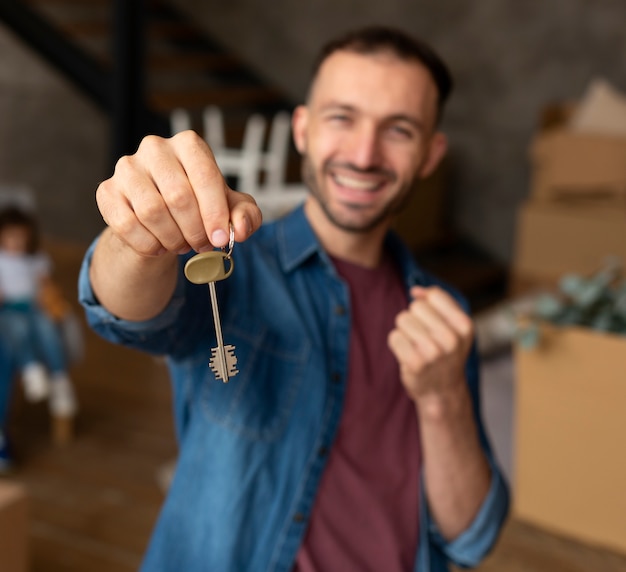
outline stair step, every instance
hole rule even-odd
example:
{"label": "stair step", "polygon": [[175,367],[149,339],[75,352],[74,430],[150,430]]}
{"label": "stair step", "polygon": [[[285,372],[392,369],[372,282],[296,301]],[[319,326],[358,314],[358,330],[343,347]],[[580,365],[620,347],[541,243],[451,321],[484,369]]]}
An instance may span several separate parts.
{"label": "stair step", "polygon": [[[80,7],[97,7],[108,6],[113,7],[113,0],[20,0],[32,6],[38,6],[64,7],[68,6],[73,7],[79,6]],[[147,9],[159,7],[164,3],[160,0],[145,0]],[[134,0],[126,0],[130,2]]]}
{"label": "stair step", "polygon": [[[94,20],[79,20],[59,22],[57,25],[60,30],[68,36],[76,38],[85,37],[103,36],[110,37],[112,32],[112,28],[110,20],[106,19],[98,19]],[[162,21],[160,22],[149,22],[146,28],[147,33],[150,40],[165,39],[193,39],[198,38],[199,34],[197,30],[188,24],[177,22]]]}
{"label": "stair step", "polygon": [[[235,59],[227,54],[218,54],[186,53],[182,52],[177,54],[167,53],[160,53],[148,54],[147,66],[151,74],[193,72],[202,72],[210,74],[212,72],[228,71],[240,69],[241,64]],[[94,49],[92,45],[90,51],[92,56],[104,69],[111,69],[112,65],[112,61],[108,50],[105,51]]]}
{"label": "stair step", "polygon": [[273,88],[262,86],[223,86],[202,89],[179,91],[181,90],[162,90],[152,93],[148,97],[155,110],[167,113],[176,108],[197,109],[209,105],[217,105],[225,108],[243,105],[248,105],[279,104],[285,97]]}
{"label": "stair step", "polygon": [[109,20],[97,20],[85,21],[78,20],[74,21],[65,21],[57,23],[57,28],[67,36],[76,38],[82,36],[87,36],[91,37],[96,36],[109,36],[111,33],[111,24]]}
{"label": "stair step", "polygon": [[236,69],[240,65],[235,58],[227,54],[195,53],[186,53],[182,52],[178,54],[153,54],[149,56],[148,61],[149,68],[153,71],[158,72],[201,71],[220,71]]}
{"label": "stair step", "polygon": [[112,5],[112,0],[26,0],[26,3],[32,5],[55,6],[73,6]]}

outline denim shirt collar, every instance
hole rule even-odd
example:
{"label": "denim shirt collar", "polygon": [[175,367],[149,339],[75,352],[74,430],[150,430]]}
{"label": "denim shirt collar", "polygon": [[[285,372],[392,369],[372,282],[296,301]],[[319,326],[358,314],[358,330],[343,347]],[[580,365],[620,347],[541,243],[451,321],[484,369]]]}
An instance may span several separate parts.
{"label": "denim shirt collar", "polygon": [[301,205],[282,219],[277,222],[277,234],[280,262],[284,272],[289,273],[305,262],[316,253],[323,256],[324,251],[307,218],[304,211],[304,205]]}
{"label": "denim shirt collar", "polygon": [[[317,253],[327,268],[334,274],[334,268],[328,256],[314,232],[304,210],[304,205],[301,205],[277,223],[277,231],[280,261],[283,269],[287,273],[292,271]],[[425,273],[415,262],[412,253],[396,233],[390,230],[385,237],[385,248],[392,256],[398,265],[405,282],[407,289],[415,285],[424,285],[428,283]]]}
{"label": "denim shirt collar", "polygon": [[414,286],[419,285],[426,286],[431,282],[425,271],[415,262],[414,256],[410,250],[398,235],[392,229],[386,234],[384,247],[391,254],[398,266],[405,281],[405,286],[409,289]]}

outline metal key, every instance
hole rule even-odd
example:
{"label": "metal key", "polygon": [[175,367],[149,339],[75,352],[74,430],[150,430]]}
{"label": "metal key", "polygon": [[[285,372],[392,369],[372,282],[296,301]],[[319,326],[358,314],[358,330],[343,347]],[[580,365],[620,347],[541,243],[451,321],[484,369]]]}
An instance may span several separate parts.
{"label": "metal key", "polygon": [[[217,347],[212,348],[209,366],[217,378],[225,383],[237,374],[237,359],[234,352],[236,346],[230,345],[224,345],[216,293],[215,282],[230,277],[234,267],[232,252],[234,241],[234,232],[231,225],[231,238],[228,253],[224,250],[201,253],[193,257],[186,263],[184,271],[188,280],[195,284],[208,283],[217,342]],[[227,260],[229,263],[229,267],[224,266]]]}
{"label": "metal key", "polygon": [[217,340],[217,347],[211,349],[211,358],[209,362],[209,366],[216,376],[216,379],[221,380],[225,383],[229,382],[230,377],[234,377],[238,372],[236,368],[237,363],[237,359],[234,352],[236,346],[232,345],[224,345],[223,340],[216,293],[215,282],[208,282],[209,288]]}

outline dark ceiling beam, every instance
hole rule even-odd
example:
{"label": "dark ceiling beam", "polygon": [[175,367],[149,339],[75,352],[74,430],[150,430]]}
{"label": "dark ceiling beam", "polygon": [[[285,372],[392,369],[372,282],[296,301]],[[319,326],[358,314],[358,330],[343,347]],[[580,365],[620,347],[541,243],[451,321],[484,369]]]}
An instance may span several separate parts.
{"label": "dark ceiling beam", "polygon": [[123,155],[130,154],[135,151],[141,139],[148,131],[148,123],[145,100],[145,68],[144,64],[145,40],[145,13],[142,0],[115,0],[112,4],[113,11],[112,15],[113,27],[112,41],[113,71],[111,88],[113,96],[113,147],[112,152],[114,160]]}

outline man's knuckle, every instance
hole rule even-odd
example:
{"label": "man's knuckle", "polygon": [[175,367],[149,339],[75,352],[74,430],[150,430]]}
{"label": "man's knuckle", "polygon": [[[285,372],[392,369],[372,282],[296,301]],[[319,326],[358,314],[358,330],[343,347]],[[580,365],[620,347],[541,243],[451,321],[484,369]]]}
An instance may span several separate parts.
{"label": "man's knuckle", "polygon": [[474,329],[474,325],[471,319],[467,315],[463,314],[459,320],[458,327],[460,334],[465,338],[473,336]]}
{"label": "man's knuckle", "polygon": [[163,206],[160,200],[155,198],[146,198],[135,206],[135,211],[139,220],[149,225],[151,225],[159,221],[163,214]]}
{"label": "man's knuckle", "polygon": [[179,132],[174,135],[172,139],[183,144],[188,146],[197,144],[201,138],[195,131],[191,129],[187,129]]}
{"label": "man's knuckle", "polygon": [[187,239],[187,243],[197,250],[202,247],[209,246],[210,242],[203,228],[192,232],[188,232],[186,237]]}
{"label": "man's knuckle", "polygon": [[170,209],[170,210],[181,211],[186,211],[196,203],[192,199],[192,197],[189,188],[185,185],[179,183],[171,182],[167,191],[167,203]]}
{"label": "man's knuckle", "polygon": [[155,239],[145,239],[138,242],[134,247],[137,252],[145,256],[156,256],[161,248],[163,246]]}
{"label": "man's knuckle", "polygon": [[123,237],[131,235],[137,226],[137,220],[132,211],[125,213],[117,212],[112,218],[109,224],[114,232]]}
{"label": "man's knuckle", "polygon": [[162,148],[164,142],[163,138],[155,135],[146,135],[142,140],[139,145],[138,150],[139,153],[149,152],[153,152],[158,150]]}
{"label": "man's knuckle", "polygon": [[126,174],[130,172],[134,169],[135,161],[133,157],[129,155],[124,155],[118,159],[115,166],[114,175],[123,177]]}

